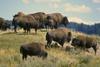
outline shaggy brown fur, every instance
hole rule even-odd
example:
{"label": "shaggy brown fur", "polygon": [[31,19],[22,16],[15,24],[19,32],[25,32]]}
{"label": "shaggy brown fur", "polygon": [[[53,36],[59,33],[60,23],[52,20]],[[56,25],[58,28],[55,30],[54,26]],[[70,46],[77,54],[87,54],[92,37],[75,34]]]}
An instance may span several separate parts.
{"label": "shaggy brown fur", "polygon": [[30,14],[31,15],[35,18],[35,19],[41,23],[44,22],[45,18],[46,20],[47,15],[43,12],[36,12],[38,13]]}
{"label": "shaggy brown fur", "polygon": [[13,22],[13,23],[17,24],[16,23],[21,27],[25,30],[24,31],[28,33],[29,31],[30,33],[30,28],[34,28],[35,30],[35,32],[37,32],[37,28],[38,26],[37,22],[34,17],[33,17],[30,15],[16,15],[15,17],[14,15]]}
{"label": "shaggy brown fur", "polygon": [[26,59],[28,55],[31,56],[36,56],[46,58],[48,54],[45,50],[45,48],[44,44],[35,42],[31,42],[33,43],[29,43],[27,44],[21,45],[20,50],[21,55],[22,53],[22,58],[25,59]]}
{"label": "shaggy brown fur", "polygon": [[71,38],[72,35],[70,31],[64,28],[58,28],[60,29],[51,30],[53,31],[48,31],[46,34],[47,45],[45,46],[50,46],[52,42],[52,41],[56,41],[57,42],[63,47],[63,43],[64,45],[65,41],[70,42]]}
{"label": "shaggy brown fur", "polygon": [[[42,12],[39,12],[37,13],[26,15],[22,13],[19,13],[14,16],[13,20],[13,24],[15,27],[15,33],[16,31],[17,26],[16,28],[17,24],[18,25],[23,28],[24,28],[25,31],[30,32],[30,29],[33,28],[35,29],[35,33],[37,33],[37,29],[40,27],[44,27],[42,25],[43,23],[42,22],[43,20],[41,19],[44,19],[44,15],[46,15]],[[40,24],[40,22],[41,22],[41,23]]]}
{"label": "shaggy brown fur", "polygon": [[53,14],[48,14],[47,17],[47,22],[48,26],[50,26],[52,28],[57,28],[59,24],[63,24],[65,27],[69,22],[67,18],[68,17],[64,17],[61,13],[51,13]]}
{"label": "shaggy brown fur", "polygon": [[84,49],[87,49],[92,47],[94,50],[96,55],[97,47],[96,39],[92,37],[79,35],[79,37],[78,35],[75,39],[74,37],[71,44],[73,46],[80,47]]}

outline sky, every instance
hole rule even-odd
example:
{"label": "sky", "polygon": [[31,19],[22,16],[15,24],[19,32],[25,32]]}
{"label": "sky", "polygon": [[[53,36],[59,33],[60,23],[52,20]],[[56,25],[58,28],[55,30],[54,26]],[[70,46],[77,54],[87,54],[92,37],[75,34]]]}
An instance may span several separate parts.
{"label": "sky", "polygon": [[89,24],[89,25],[97,23],[100,23],[100,0],[0,0],[0,17],[2,17],[7,20],[12,20],[14,15],[19,12],[24,12],[22,13],[28,14],[38,12],[53,13],[61,13],[65,16],[67,16],[69,21],[80,23]]}

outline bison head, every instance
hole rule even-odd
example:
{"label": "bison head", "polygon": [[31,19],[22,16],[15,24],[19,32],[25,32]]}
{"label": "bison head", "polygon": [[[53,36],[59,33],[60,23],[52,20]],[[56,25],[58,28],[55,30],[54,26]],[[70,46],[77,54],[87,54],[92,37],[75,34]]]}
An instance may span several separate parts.
{"label": "bison head", "polygon": [[12,22],[14,25],[22,21],[23,20],[23,16],[24,16],[26,15],[22,12],[19,12],[13,16],[13,21]]}
{"label": "bison head", "polygon": [[80,44],[80,40],[76,38],[73,38],[72,41],[71,45],[74,46],[76,46]]}
{"label": "bison head", "polygon": [[48,54],[47,52],[43,50],[42,52],[41,50],[40,57],[43,57],[43,59],[47,58]]}
{"label": "bison head", "polygon": [[70,42],[72,37],[72,33],[70,32],[68,32],[68,34],[66,38],[68,43],[69,42]]}
{"label": "bison head", "polygon": [[66,28],[66,26],[69,22],[67,17],[65,16],[64,18],[63,16],[62,23]]}
{"label": "bison head", "polygon": [[54,28],[55,24],[54,20],[51,16],[47,16],[47,24],[50,28]]}

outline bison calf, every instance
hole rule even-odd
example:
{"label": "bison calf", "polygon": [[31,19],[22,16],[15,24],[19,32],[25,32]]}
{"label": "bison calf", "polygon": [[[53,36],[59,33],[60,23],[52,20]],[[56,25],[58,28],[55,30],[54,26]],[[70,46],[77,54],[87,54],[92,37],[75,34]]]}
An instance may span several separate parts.
{"label": "bison calf", "polygon": [[46,58],[48,54],[44,49],[44,45],[41,43],[31,42],[33,43],[29,43],[27,44],[21,45],[20,50],[21,55],[22,53],[22,58],[23,60],[27,58],[28,54],[30,56],[36,56]]}
{"label": "bison calf", "polygon": [[92,47],[95,52],[96,55],[97,48],[97,44],[94,38],[85,36],[79,36],[77,37],[72,39],[72,41],[71,45],[75,47],[80,47],[84,49],[87,49]]}

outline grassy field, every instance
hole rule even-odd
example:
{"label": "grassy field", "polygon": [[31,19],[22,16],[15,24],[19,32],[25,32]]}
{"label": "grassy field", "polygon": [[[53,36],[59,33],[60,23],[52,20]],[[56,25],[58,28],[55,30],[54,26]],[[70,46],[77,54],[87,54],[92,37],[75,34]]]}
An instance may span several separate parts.
{"label": "grassy field", "polygon": [[[64,51],[66,50],[63,48],[53,48],[47,49],[48,54],[49,54],[47,58],[47,59],[42,60],[44,59],[36,57],[28,57],[26,61],[23,61],[21,57],[21,55],[19,51],[20,45],[25,43],[34,42],[41,42],[45,44],[46,44],[45,37],[45,33],[47,32],[44,32],[38,31],[38,34],[36,35],[33,33],[27,35],[27,34],[21,32],[17,33],[9,32],[10,31],[6,32],[0,32],[0,67],[90,67],[88,66],[93,67],[100,67],[100,57],[99,53],[98,55],[95,55],[93,51],[90,51],[90,53],[83,51],[79,50],[79,49],[75,51],[75,50]],[[100,37],[97,37],[97,41],[99,41],[100,39]],[[65,43],[65,45],[67,44],[69,43]]]}

